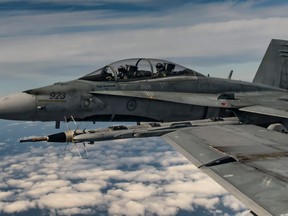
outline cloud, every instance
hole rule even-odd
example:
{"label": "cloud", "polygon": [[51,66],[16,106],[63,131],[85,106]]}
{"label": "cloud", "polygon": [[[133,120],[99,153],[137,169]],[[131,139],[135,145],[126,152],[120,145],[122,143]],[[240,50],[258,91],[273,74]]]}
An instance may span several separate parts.
{"label": "cloud", "polygon": [[[116,60],[120,57],[147,56],[169,58],[202,57],[228,57],[235,54],[234,62],[239,61],[239,55],[243,58],[248,55],[255,61],[255,56],[262,54],[269,40],[273,37],[285,37],[288,31],[281,27],[287,25],[287,18],[285,12],[288,6],[275,6],[274,10],[269,7],[270,11],[278,11],[267,16],[268,8],[260,8],[265,11],[253,9],[253,4],[246,2],[239,4],[225,2],[221,3],[199,4],[188,4],[173,11],[168,11],[160,16],[156,14],[140,15],[140,19],[133,14],[121,15],[118,11],[76,12],[67,12],[47,14],[23,15],[12,17],[5,17],[0,23],[3,22],[2,34],[10,34],[0,40],[1,47],[0,58],[1,62],[7,64],[26,63],[40,64],[47,68],[52,61],[54,66],[69,66],[68,62],[80,65],[87,64],[91,65],[95,62],[103,63],[112,60]],[[75,27],[75,31],[63,31],[64,28]],[[10,37],[14,30],[17,37]],[[101,26],[110,26],[100,31]],[[158,25],[151,25],[152,21]],[[44,31],[39,36],[39,31]],[[30,34],[25,36],[25,32]],[[221,16],[222,12],[226,15]],[[250,60],[246,57],[245,61]]]}
{"label": "cloud", "polygon": [[[5,171],[5,175],[0,178],[0,184],[6,184],[5,190],[0,195],[0,212],[9,213],[21,213],[31,210],[48,211],[52,214],[71,215],[75,214],[86,215],[105,213],[112,215],[176,215],[179,210],[190,212],[196,212],[199,207],[205,208],[213,213],[223,201],[227,211],[242,212],[243,208],[237,207],[237,201],[227,197],[227,192],[198,170],[162,140],[157,138],[145,139],[126,140],[126,142],[100,142],[89,147],[89,159],[84,160],[79,158],[75,152],[63,152],[63,147],[52,145],[44,145],[38,148],[33,147],[32,151],[25,153],[19,153],[14,156],[0,158],[1,169]],[[233,203],[233,208],[229,207],[229,203]],[[21,127],[20,124],[13,127]]]}
{"label": "cloud", "polygon": [[2,208],[2,211],[6,213],[16,213],[25,211],[31,208],[35,208],[35,202],[25,201],[27,200],[20,200],[22,201],[18,201],[7,203],[0,203],[0,208]]}
{"label": "cloud", "polygon": [[20,179],[10,179],[6,182],[7,186],[11,187],[20,188],[30,188],[32,186],[33,182],[28,181]]}
{"label": "cloud", "polygon": [[92,215],[96,213],[93,210],[89,209],[85,209],[73,207],[74,208],[65,209],[57,210],[57,213],[60,215]]}
{"label": "cloud", "polygon": [[[107,58],[116,60],[121,55],[125,58],[140,56],[150,56],[166,58],[177,57],[189,58],[198,57],[204,57],[208,58],[217,56],[242,55],[247,54],[248,48],[252,53],[248,54],[255,59],[255,55],[260,51],[265,49],[271,37],[284,37],[288,32],[283,28],[288,22],[288,18],[269,18],[265,19],[242,20],[213,23],[206,23],[193,26],[155,29],[154,28],[138,30],[120,30],[116,32],[97,33],[97,38],[94,32],[45,36],[39,37],[35,36],[17,40],[9,39],[0,41],[2,49],[0,53],[0,61],[7,64],[34,62],[54,62],[54,64],[67,64],[68,60],[80,64],[91,64],[95,59],[99,62],[107,62]],[[28,56],[26,52],[28,48],[31,52]],[[261,42],[255,43],[257,39]],[[222,45],[221,49],[218,44]],[[161,39],[165,37],[165,41]],[[257,29],[257,31],[252,30]]]}
{"label": "cloud", "polygon": [[234,196],[228,195],[226,196],[224,196],[223,199],[223,204],[224,206],[228,206],[232,209],[237,211],[245,209],[245,206],[237,200]]}
{"label": "cloud", "polygon": [[142,183],[133,184],[129,183],[119,183],[115,185],[117,188],[121,188],[122,189],[113,190],[109,190],[108,193],[109,195],[119,197],[126,199],[133,200],[142,200],[151,197],[155,191],[156,191],[154,186],[150,185],[145,185]]}
{"label": "cloud", "polygon": [[78,184],[74,184],[73,187],[76,191],[83,192],[95,191],[95,190],[97,191],[101,189],[106,187],[108,184],[105,180],[101,180],[98,179],[94,180],[89,180],[82,182]]}
{"label": "cloud", "polygon": [[[258,3],[254,1],[220,1],[215,2],[209,1],[204,4],[199,1],[195,2],[183,1],[175,3],[165,2],[164,8],[150,1],[138,1],[139,4],[150,5],[154,10],[141,11],[130,9],[129,13],[124,7],[113,8],[109,2],[104,8],[99,10],[88,9],[88,6],[78,10],[63,10],[71,4],[65,0],[60,2],[63,6],[62,10],[58,10],[56,1],[55,8],[45,12],[38,10],[34,1],[25,1],[34,5],[32,10],[11,13],[7,12],[2,14],[0,21],[0,52],[1,94],[42,86],[61,81],[68,81],[82,76],[94,70],[119,59],[135,57],[145,57],[162,58],[174,61],[204,73],[225,78],[232,67],[235,71],[234,79],[251,80],[271,38],[286,38],[287,30],[282,27],[287,25],[287,4],[272,4]],[[105,2],[90,2],[86,4],[105,4]],[[74,1],[73,4],[77,5],[81,1]]]}
{"label": "cloud", "polygon": [[198,205],[203,206],[207,209],[215,209],[217,204],[219,203],[219,199],[218,197],[215,197],[211,198],[198,198],[194,200],[195,205]]}
{"label": "cloud", "polygon": [[13,195],[13,192],[11,191],[5,191],[7,192],[3,191],[0,191],[0,198],[1,202],[3,200],[5,200]]}
{"label": "cloud", "polygon": [[69,181],[61,180],[55,180],[51,181],[47,180],[42,182],[36,182],[30,189],[29,187],[29,192],[27,192],[27,195],[33,197],[38,197],[41,195],[50,193],[60,188],[66,187],[70,185],[70,183]]}
{"label": "cloud", "polygon": [[50,193],[41,197],[38,202],[38,205],[43,206],[49,208],[56,209],[60,208],[61,209],[67,209],[77,207],[94,206],[102,203],[102,194],[98,192],[84,192],[80,193],[76,192],[77,193]]}
{"label": "cloud", "polygon": [[124,201],[116,202],[118,203],[113,203],[109,209],[109,213],[112,215],[125,215],[129,216],[138,215],[144,215],[145,213],[145,207],[140,203],[135,201],[131,201],[125,202],[125,199]]}
{"label": "cloud", "polygon": [[[211,184],[212,182],[212,180],[208,178],[204,178],[195,182],[189,181],[190,182],[182,181],[176,181],[171,184],[170,184],[165,187],[164,188],[165,191],[170,192],[175,192],[182,193],[187,192],[195,194],[206,195],[204,194],[216,195],[225,194],[226,192],[223,188],[216,184]],[[205,185],[205,187],[202,186]]]}

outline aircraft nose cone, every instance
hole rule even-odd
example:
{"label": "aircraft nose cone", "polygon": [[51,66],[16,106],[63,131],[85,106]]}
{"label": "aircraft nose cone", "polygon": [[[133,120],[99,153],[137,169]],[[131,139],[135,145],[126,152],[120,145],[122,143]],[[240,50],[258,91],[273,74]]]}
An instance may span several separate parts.
{"label": "aircraft nose cone", "polygon": [[26,93],[17,93],[12,95],[11,95],[0,98],[0,118],[2,119],[17,120],[33,120],[31,119],[35,113],[35,108],[36,104],[35,95],[30,94]]}

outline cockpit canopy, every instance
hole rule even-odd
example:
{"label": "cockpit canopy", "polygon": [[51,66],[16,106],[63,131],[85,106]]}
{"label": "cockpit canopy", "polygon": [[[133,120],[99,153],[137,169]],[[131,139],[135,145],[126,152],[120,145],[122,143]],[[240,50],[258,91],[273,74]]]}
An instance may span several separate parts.
{"label": "cockpit canopy", "polygon": [[203,77],[204,75],[192,70],[176,64],[165,60],[140,58],[140,59],[133,58],[135,59],[128,59],[119,61],[112,63],[89,74],[85,76],[80,78],[81,80],[98,81],[123,81],[149,79],[174,76],[195,76],[199,77],[199,76]]}

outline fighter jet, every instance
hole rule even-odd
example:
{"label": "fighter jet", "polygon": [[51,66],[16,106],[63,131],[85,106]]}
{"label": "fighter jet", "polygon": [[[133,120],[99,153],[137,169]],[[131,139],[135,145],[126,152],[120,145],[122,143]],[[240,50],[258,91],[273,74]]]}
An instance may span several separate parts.
{"label": "fighter jet", "polygon": [[[246,121],[252,121],[256,113],[273,114],[279,117],[287,117],[285,113],[273,112],[276,107],[286,103],[287,95],[285,88],[287,84],[287,79],[284,72],[281,72],[280,67],[284,70],[288,67],[284,64],[282,66],[280,60],[285,59],[286,51],[285,41],[274,41],[271,44],[255,78],[253,83],[208,77],[193,70],[164,60],[142,58],[123,60],[110,64],[76,80],[54,84],[49,86],[27,90],[16,94],[0,98],[0,119],[39,121],[56,121],[58,126],[60,121],[71,120],[71,115],[77,121],[132,121],[139,122],[150,121],[165,122],[202,119],[213,117],[224,117],[232,115],[233,109],[240,110],[246,114],[252,112],[253,116]],[[267,123],[275,122],[274,118],[269,122],[266,116],[261,115],[256,119],[256,123]],[[266,98],[279,98],[276,104],[271,104]]]}
{"label": "fighter jet", "polygon": [[115,126],[104,129],[81,130],[77,129],[41,137],[20,140],[23,142],[46,141],[51,142],[94,143],[98,141],[116,139],[161,136],[198,167],[233,194],[249,208],[254,215],[288,215],[288,170],[287,166],[288,156],[287,128],[288,124],[288,41],[272,39],[252,83],[232,80],[230,72],[228,79],[223,79],[206,76],[193,70],[165,60],[143,58],[122,60],[108,65],[76,80],[35,89],[27,90],[17,94],[4,97],[0,99],[0,118],[18,120],[47,121],[56,121],[56,128],[60,126],[60,121],[122,121],[149,122],[131,126]]}

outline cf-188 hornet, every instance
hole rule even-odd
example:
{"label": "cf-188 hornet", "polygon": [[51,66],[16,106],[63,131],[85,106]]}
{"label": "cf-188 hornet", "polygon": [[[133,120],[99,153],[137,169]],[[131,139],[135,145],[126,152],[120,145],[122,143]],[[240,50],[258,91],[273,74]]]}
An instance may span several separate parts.
{"label": "cf-188 hornet", "polygon": [[288,138],[287,134],[288,120],[288,41],[273,39],[269,46],[252,83],[232,80],[231,73],[227,79],[213,78],[202,74],[193,70],[165,60],[142,58],[119,61],[108,65],[76,80],[28,90],[12,95],[0,98],[0,119],[39,121],[55,121],[58,129],[61,121],[131,121],[144,123],[132,126],[114,126],[104,129],[81,130],[77,129],[46,136],[20,140],[23,142],[34,142],[38,141],[59,142],[86,143],[92,144],[98,141],[142,137],[161,136],[193,163],[234,195],[250,209],[254,215],[288,215],[288,156]]}

